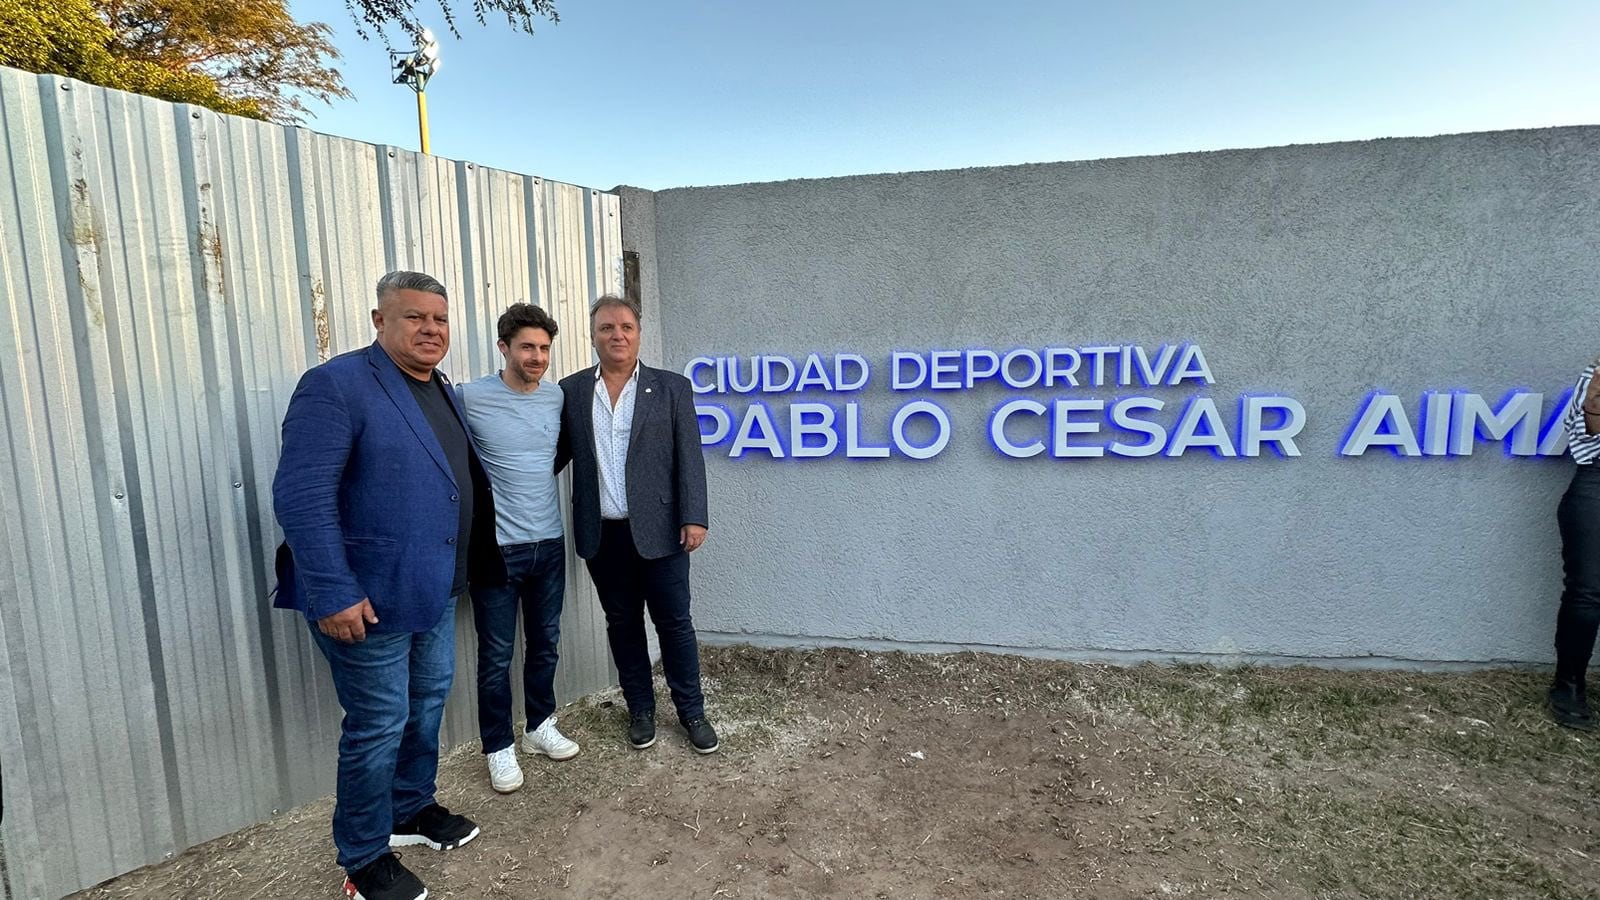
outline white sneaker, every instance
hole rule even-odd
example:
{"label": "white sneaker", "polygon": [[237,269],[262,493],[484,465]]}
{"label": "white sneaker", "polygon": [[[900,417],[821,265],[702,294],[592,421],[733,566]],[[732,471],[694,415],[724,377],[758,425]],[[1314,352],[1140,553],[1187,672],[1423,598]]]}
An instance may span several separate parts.
{"label": "white sneaker", "polygon": [[535,729],[525,731],[522,741],[523,750],[531,754],[542,754],[553,760],[565,760],[579,754],[580,747],[577,743],[565,737],[556,727],[556,718],[552,715],[545,720]]}
{"label": "white sneaker", "polygon": [[515,746],[509,746],[498,751],[486,755],[492,788],[499,793],[508,793],[515,792],[523,786],[524,776],[516,757]]}

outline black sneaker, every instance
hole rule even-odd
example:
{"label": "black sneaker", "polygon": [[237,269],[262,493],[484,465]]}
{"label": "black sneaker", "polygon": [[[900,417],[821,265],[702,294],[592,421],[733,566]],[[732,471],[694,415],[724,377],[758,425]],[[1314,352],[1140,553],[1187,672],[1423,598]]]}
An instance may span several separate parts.
{"label": "black sneaker", "polygon": [[344,895],[348,900],[425,900],[429,893],[419,879],[399,862],[398,854],[386,853],[364,867],[348,873],[343,887]]}
{"label": "black sneaker", "polygon": [[394,827],[390,840],[390,847],[425,845],[435,850],[451,850],[466,844],[478,836],[480,831],[477,825],[463,816],[453,814],[443,807],[435,803],[426,807],[410,820]]}
{"label": "black sneaker", "polygon": [[718,737],[713,728],[704,716],[699,716],[683,723],[693,749],[699,754],[710,754],[716,752],[720,746]]}
{"label": "black sneaker", "polygon": [[1558,680],[1551,688],[1548,695],[1548,701],[1553,717],[1558,724],[1565,727],[1582,730],[1588,730],[1594,727],[1594,717],[1586,695],[1586,687],[1583,680],[1571,681]]}
{"label": "black sneaker", "polygon": [[631,713],[628,728],[628,739],[631,746],[635,749],[641,750],[651,747],[656,742],[654,715],[654,711]]}

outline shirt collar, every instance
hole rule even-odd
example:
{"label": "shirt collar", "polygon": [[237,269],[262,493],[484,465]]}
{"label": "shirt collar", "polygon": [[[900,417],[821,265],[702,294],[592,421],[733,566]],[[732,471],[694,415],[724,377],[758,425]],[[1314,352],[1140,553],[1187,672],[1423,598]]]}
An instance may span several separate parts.
{"label": "shirt collar", "polygon": [[[636,364],[629,381],[637,381],[641,370],[641,363],[636,360]],[[595,379],[598,383],[603,377],[603,373],[601,367],[597,364],[595,368]]]}

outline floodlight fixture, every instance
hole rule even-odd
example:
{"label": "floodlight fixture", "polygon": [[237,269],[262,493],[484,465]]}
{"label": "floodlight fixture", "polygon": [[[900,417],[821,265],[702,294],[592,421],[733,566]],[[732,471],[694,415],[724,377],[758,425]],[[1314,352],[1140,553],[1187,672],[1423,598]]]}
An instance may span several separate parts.
{"label": "floodlight fixture", "polygon": [[417,97],[421,152],[429,153],[429,139],[425,90],[429,80],[441,68],[440,47],[432,31],[427,28],[421,28],[417,35],[419,46],[409,50],[390,50],[390,64],[394,74],[394,83],[403,84],[413,89]]}

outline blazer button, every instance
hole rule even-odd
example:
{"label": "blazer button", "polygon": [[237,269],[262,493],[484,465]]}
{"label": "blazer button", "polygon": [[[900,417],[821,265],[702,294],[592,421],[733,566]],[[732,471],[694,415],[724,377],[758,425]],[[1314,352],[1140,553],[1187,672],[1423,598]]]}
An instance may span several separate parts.
{"label": "blazer button", "polygon": [[452,545],[456,543],[456,537],[451,537],[447,539],[446,543]]}
{"label": "blazer button", "polygon": [[455,502],[459,500],[459,496],[453,493],[450,497],[451,502]]}

